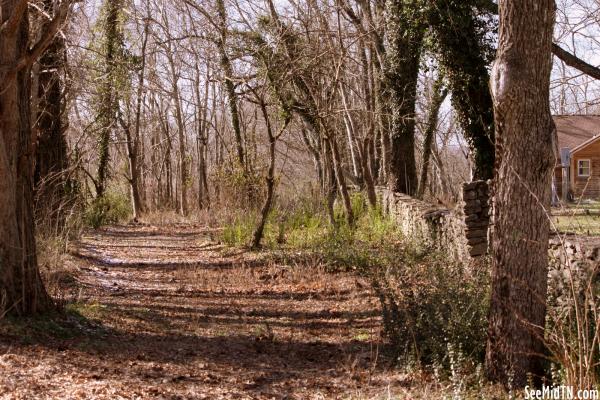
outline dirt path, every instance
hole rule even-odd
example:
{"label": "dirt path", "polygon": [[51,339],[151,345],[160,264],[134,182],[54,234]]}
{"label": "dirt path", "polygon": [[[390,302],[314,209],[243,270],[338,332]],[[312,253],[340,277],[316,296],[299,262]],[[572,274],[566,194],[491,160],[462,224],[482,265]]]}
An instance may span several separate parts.
{"label": "dirt path", "polygon": [[69,318],[83,333],[61,339],[54,337],[46,341],[0,334],[0,397],[31,399],[53,398],[270,399],[370,398],[386,394],[388,385],[394,386],[394,377],[381,369],[382,362],[378,302],[371,292],[368,283],[348,274],[328,274],[318,267],[296,264],[285,265],[258,259],[257,255],[228,251],[214,242],[210,231],[181,227],[128,226],[111,228],[87,233],[67,263],[77,278],[70,291],[76,302],[68,308],[82,314],[86,319]]}

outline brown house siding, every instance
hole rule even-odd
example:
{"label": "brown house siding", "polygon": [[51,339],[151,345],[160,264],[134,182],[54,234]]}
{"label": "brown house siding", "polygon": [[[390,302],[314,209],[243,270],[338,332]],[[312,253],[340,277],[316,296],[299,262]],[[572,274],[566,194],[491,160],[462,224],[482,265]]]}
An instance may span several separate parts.
{"label": "brown house siding", "polygon": [[[575,197],[592,198],[600,198],[600,137],[599,139],[573,153],[571,159],[571,187],[574,193]],[[577,168],[578,160],[591,160],[590,177],[579,177]]]}

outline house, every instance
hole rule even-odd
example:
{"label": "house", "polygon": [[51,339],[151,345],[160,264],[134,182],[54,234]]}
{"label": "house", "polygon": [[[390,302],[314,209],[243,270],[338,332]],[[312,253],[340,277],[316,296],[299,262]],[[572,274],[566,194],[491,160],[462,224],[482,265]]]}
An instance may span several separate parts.
{"label": "house", "polygon": [[555,169],[553,179],[553,200],[561,199],[564,201],[576,198],[595,199],[600,199],[600,115],[562,115],[553,117],[557,129],[558,141],[560,156]]}

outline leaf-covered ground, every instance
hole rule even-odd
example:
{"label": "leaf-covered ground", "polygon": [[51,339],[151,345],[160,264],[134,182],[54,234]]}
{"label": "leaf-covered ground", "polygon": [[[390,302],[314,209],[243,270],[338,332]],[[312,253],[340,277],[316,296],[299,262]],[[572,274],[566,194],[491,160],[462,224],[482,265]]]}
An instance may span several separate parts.
{"label": "leaf-covered ground", "polygon": [[268,256],[227,249],[215,242],[209,230],[180,226],[119,226],[86,233],[65,262],[68,273],[56,274],[54,283],[62,285],[66,312],[56,317],[39,318],[23,322],[5,321],[0,332],[0,397],[24,399],[64,398],[117,399],[294,399],[387,398],[389,392],[401,393],[411,382],[389,370],[390,361],[384,357],[377,297],[373,295],[368,282],[350,274],[328,273],[314,262],[272,262]]}

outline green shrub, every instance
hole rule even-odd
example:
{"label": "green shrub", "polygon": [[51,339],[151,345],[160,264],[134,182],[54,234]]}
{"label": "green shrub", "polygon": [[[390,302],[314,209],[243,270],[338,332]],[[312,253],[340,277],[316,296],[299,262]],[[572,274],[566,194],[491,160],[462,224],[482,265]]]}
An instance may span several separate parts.
{"label": "green shrub", "polygon": [[311,249],[314,245],[327,230],[328,228],[328,221],[327,223],[321,214],[312,215],[301,213],[302,214],[295,215],[284,223],[283,226],[285,241],[289,246],[290,248],[301,249]]}
{"label": "green shrub", "polygon": [[393,344],[394,350],[400,361],[407,363],[414,362],[424,365],[432,365],[437,363],[449,368],[451,360],[448,348],[457,349],[466,358],[472,360],[476,364],[483,362],[486,341],[487,321],[489,302],[489,269],[482,265],[471,267],[449,262],[440,256],[428,254],[400,258],[396,264],[381,268],[373,273],[373,282],[382,304],[385,332]]}
{"label": "green shrub", "polygon": [[369,205],[368,207],[367,201],[363,193],[359,192],[351,193],[351,204],[353,212],[356,218],[359,219],[369,210]]}
{"label": "green shrub", "polygon": [[256,217],[252,214],[247,213],[243,215],[237,216],[229,223],[225,225],[221,234],[221,241],[230,246],[246,246],[250,241],[256,225]]}
{"label": "green shrub", "polygon": [[[306,249],[314,247],[316,240],[326,232],[328,224],[319,210],[315,210],[309,200],[300,199],[285,207],[273,208],[265,225],[262,247],[270,250],[276,247],[284,247],[290,249]],[[246,246],[250,241],[258,220],[257,211],[246,211],[231,217],[225,222],[220,238],[223,243],[232,246]]]}
{"label": "green shrub", "polygon": [[95,199],[90,203],[88,205],[84,213],[84,223],[87,225],[96,229],[104,225],[118,223],[123,221],[130,217],[131,213],[131,206],[128,196],[119,193],[111,192],[107,192],[104,196]]}
{"label": "green shrub", "polygon": [[357,222],[357,228],[356,230],[359,238],[364,241],[374,244],[381,245],[387,243],[397,242],[402,239],[402,235],[393,219],[386,215],[380,207],[374,209],[370,208],[366,212]]}

